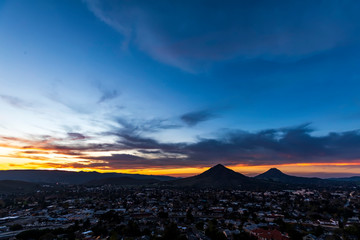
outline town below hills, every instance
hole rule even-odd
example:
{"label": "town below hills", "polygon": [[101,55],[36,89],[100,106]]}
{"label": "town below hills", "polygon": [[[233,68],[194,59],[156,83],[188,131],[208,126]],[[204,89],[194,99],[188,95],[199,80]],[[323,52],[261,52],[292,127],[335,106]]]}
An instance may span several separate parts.
{"label": "town below hills", "polygon": [[294,187],[323,187],[356,186],[360,184],[360,177],[356,176],[347,178],[331,178],[325,179],[313,177],[301,177],[288,175],[275,168],[272,168],[265,172],[254,177],[249,177],[234,171],[220,164],[219,164],[198,175],[184,178],[176,178],[168,176],[132,174],[114,173],[84,172],[76,172],[52,170],[4,170],[0,171],[0,193],[23,191],[30,191],[43,184],[65,184],[91,186],[113,185],[124,186],[156,186],[161,187],[165,186],[172,187],[218,188],[226,188],[249,189],[260,190],[283,189]]}
{"label": "town below hills", "polygon": [[248,177],[219,164],[198,175],[184,178],[140,175],[53,171],[0,171],[0,200],[0,239],[38,240],[49,239],[92,239],[181,240],[185,239],[194,240],[297,240],[360,239],[360,185],[356,178],[342,179],[326,179],[291,176],[273,168],[255,177]]}

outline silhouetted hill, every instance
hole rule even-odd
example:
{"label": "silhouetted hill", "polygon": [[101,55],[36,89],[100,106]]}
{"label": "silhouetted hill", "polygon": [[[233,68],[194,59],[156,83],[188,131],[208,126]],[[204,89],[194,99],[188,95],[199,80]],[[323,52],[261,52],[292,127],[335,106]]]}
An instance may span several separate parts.
{"label": "silhouetted hill", "polygon": [[69,171],[47,170],[0,170],[0,180],[14,180],[30,182],[37,183],[54,183],[77,184],[81,184],[86,183],[90,181],[104,179],[108,178],[125,177],[130,177],[136,179],[154,179],[162,181],[167,181],[175,179],[175,178],[167,176],[147,175],[134,174],[112,173],[86,172],[73,172]]}
{"label": "silhouetted hill", "polygon": [[278,169],[276,168],[272,168],[267,171],[253,178],[269,181],[278,182],[288,184],[296,184],[294,185],[301,184],[312,184],[310,185],[327,184],[328,182],[329,181],[323,179],[317,178],[298,177],[285,174]]}
{"label": "silhouetted hill", "polygon": [[22,181],[6,180],[0,180],[0,192],[1,194],[12,193],[25,193],[30,192],[34,190],[39,187],[37,184],[33,183],[26,182]]}
{"label": "silhouetted hill", "polygon": [[[325,179],[300,177],[288,175],[275,168],[273,168],[255,177],[251,178],[227,168],[219,164],[198,175],[180,179],[166,176],[130,174],[114,173],[84,172],[76,172],[52,170],[0,170],[0,180],[12,180],[14,183],[8,182],[11,185],[0,185],[1,189],[19,189],[22,187],[20,183],[24,183],[24,189],[28,189],[36,183],[45,183],[84,184],[89,185],[90,183],[97,186],[106,184],[121,185],[146,185],[151,184],[176,186],[181,187],[238,187],[244,189],[252,189],[256,190],[267,189],[279,189],[294,186],[324,187],[339,186],[345,186],[356,185],[360,183],[360,177],[340,178]],[[16,187],[16,182],[19,183],[19,188]]]}
{"label": "silhouetted hill", "polygon": [[105,178],[107,179],[94,180],[87,183],[85,183],[85,185],[89,186],[93,186],[112,185],[131,186],[136,186],[154,184],[160,182],[159,180],[153,179],[136,179],[128,177],[119,177],[115,178]]}
{"label": "silhouetted hill", "polygon": [[216,188],[221,187],[234,187],[259,189],[260,188],[266,188],[268,187],[263,181],[254,179],[229,169],[222,165],[219,164],[198,175],[191,177],[189,177],[172,181],[171,183],[173,186],[190,187],[212,187]]}

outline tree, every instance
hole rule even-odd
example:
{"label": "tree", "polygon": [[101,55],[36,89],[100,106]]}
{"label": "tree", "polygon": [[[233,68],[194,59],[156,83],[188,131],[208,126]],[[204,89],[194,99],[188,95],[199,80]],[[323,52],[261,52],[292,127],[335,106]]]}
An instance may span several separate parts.
{"label": "tree", "polygon": [[190,223],[194,222],[194,216],[192,214],[192,209],[191,208],[187,210],[189,211],[186,212],[186,219],[190,222],[192,222]]}
{"label": "tree", "polygon": [[208,227],[205,232],[205,235],[209,237],[213,240],[227,240],[227,239],[223,233],[217,230],[217,223],[216,219],[214,219],[208,222]]}
{"label": "tree", "polygon": [[170,224],[166,226],[164,231],[163,238],[165,240],[173,240],[178,239],[180,235],[180,231],[178,229],[177,225],[174,223],[170,223]]}
{"label": "tree", "polygon": [[130,220],[128,223],[127,227],[125,229],[125,234],[129,236],[140,236],[141,234],[140,228],[139,227],[137,223],[137,222]]}
{"label": "tree", "polygon": [[204,222],[200,221],[202,222],[195,223],[197,224],[195,225],[198,230],[203,231],[204,229]]}
{"label": "tree", "polygon": [[9,229],[11,230],[9,231],[17,231],[23,229],[22,225],[18,224],[13,224],[15,225],[11,225]]}
{"label": "tree", "polygon": [[158,217],[162,219],[167,219],[168,218],[168,214],[169,213],[165,212],[162,211],[158,213]]}

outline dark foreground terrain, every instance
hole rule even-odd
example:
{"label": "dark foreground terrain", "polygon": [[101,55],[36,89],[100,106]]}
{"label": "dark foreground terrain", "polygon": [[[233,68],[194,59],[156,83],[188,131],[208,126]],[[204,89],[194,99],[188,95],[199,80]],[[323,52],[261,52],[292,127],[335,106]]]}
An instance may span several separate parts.
{"label": "dark foreground terrain", "polygon": [[111,185],[95,186],[63,185],[52,186],[48,185],[35,192],[27,193],[14,193],[3,195],[0,199],[0,239],[160,239],[304,239],[351,239],[360,239],[360,223],[359,219],[360,199],[359,188],[346,189],[342,188],[328,190],[302,189],[263,191],[223,190],[215,188],[191,189],[186,188],[132,187],[115,186]]}
{"label": "dark foreground terrain", "polygon": [[194,177],[178,179],[144,177],[136,178],[125,176],[98,177],[89,181],[77,181],[81,184],[27,182],[15,180],[0,180],[0,239],[116,239],[166,239],[170,240],[183,239],[233,239],[272,239],[279,240],[296,239],[317,240],[328,239],[360,239],[360,188],[356,181],[335,180],[289,176],[276,169],[272,169],[256,177],[250,178],[220,165],[218,165]]}

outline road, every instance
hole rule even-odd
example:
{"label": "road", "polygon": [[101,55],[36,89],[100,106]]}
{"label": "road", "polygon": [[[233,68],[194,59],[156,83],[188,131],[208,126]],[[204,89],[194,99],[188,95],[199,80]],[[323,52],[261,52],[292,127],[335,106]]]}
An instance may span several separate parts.
{"label": "road", "polygon": [[349,196],[345,205],[344,206],[345,208],[349,206],[350,204],[351,198],[353,197],[354,191],[352,191],[349,195]]}

